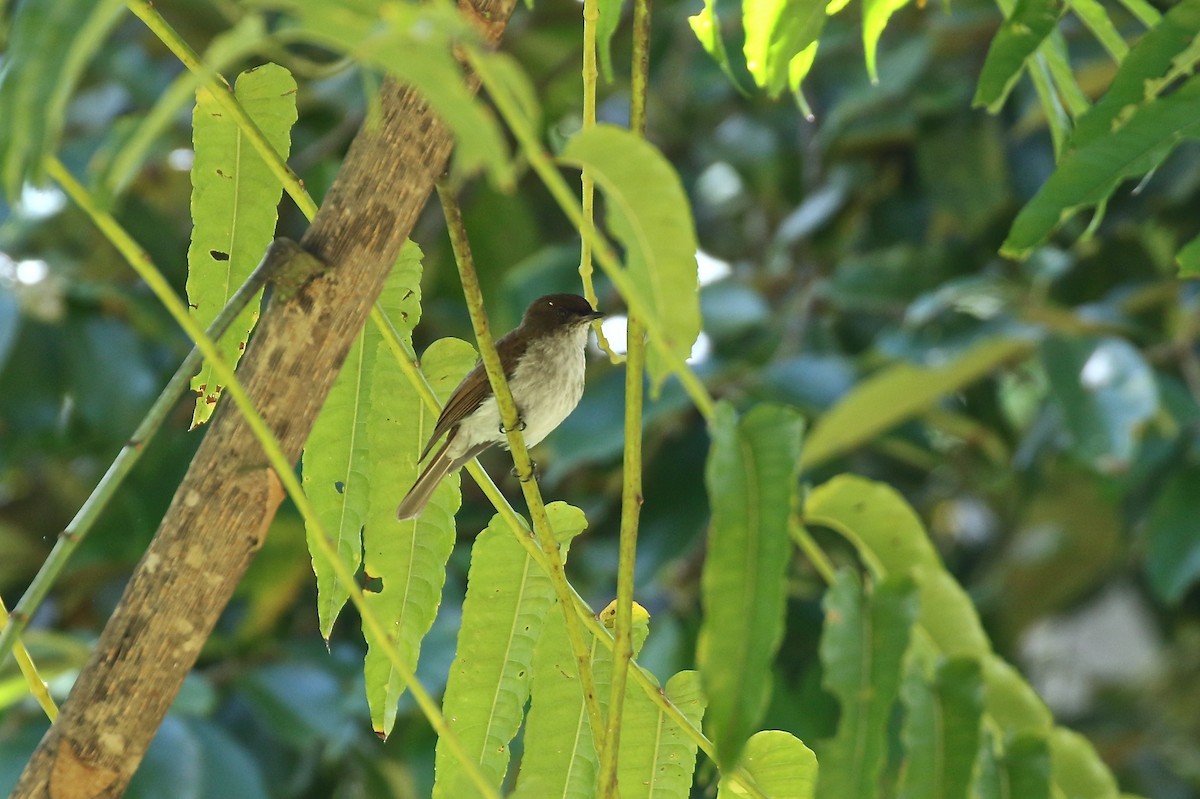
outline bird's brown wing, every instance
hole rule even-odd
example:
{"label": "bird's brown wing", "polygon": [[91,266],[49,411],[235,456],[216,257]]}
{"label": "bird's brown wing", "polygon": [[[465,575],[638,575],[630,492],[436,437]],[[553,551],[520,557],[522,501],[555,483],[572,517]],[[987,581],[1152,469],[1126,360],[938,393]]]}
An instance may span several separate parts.
{"label": "bird's brown wing", "polygon": [[[423,461],[438,440],[445,434],[449,433],[464,419],[476,410],[492,392],[483,363],[479,362],[464,378],[451,394],[439,416],[429,440],[422,452],[418,462]],[[526,347],[526,339],[513,335],[518,331],[514,330],[496,342],[496,348],[503,364],[515,363]]]}

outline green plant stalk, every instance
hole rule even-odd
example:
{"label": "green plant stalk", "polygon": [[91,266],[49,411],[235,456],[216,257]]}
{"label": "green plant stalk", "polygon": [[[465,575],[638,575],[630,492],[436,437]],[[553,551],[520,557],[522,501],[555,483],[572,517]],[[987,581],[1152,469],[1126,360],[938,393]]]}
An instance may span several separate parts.
{"label": "green plant stalk", "polygon": [[[600,754],[598,793],[601,799],[619,799],[618,774],[622,718],[629,666],[633,656],[631,629],[637,542],[642,495],[642,476],[643,408],[645,372],[645,327],[640,318],[630,313],[627,323],[623,476],[622,481],[622,507],[619,543],[614,645],[610,696],[604,746]],[[633,12],[630,129],[644,138],[646,130],[646,106],[649,64],[650,0],[635,0]]]}
{"label": "green plant stalk", "polygon": [[313,538],[331,564],[336,575],[349,589],[349,598],[359,612],[363,623],[379,640],[387,642],[385,652],[434,729],[447,743],[484,797],[500,799],[473,758],[468,755],[446,722],[439,709],[398,650],[390,641],[383,625],[366,602],[350,570],[337,554],[337,550],[301,486],[293,465],[281,449],[278,441],[244,390],[233,369],[221,356],[215,344],[194,319],[149,256],[112,216],[100,209],[88,193],[56,158],[48,158],[45,170],[89,216],[147,284],[212,365],[254,436],[262,447],[272,468],[305,521],[316,534]]}
{"label": "green plant stalk", "polygon": [[[596,125],[596,110],[598,71],[596,64],[596,29],[599,16],[598,0],[583,0],[583,111],[582,128],[586,130]],[[581,254],[579,271],[584,289],[585,296],[594,307],[599,307],[593,279],[592,236],[581,234]],[[590,231],[594,229],[594,180],[585,168],[581,175],[581,201],[585,227]],[[602,327],[598,320],[594,325],[599,346],[607,353],[613,363],[620,363],[622,358],[612,347],[603,334]]]}
{"label": "green plant stalk", "polygon": [[[232,117],[306,217],[311,220],[316,212],[316,205],[297,176],[284,162],[246,113],[221,77],[204,66],[189,47],[146,0],[130,0],[129,7],[189,69],[203,76],[219,102],[230,111]],[[546,555],[528,535],[528,529],[487,474],[474,460],[466,469],[541,569],[550,575],[551,567]],[[715,763],[715,749],[703,732],[666,699],[654,677],[636,664],[632,675],[646,695]],[[382,330],[402,369],[430,408],[439,411],[440,404],[416,365],[415,356],[405,351],[398,334],[377,306],[372,313],[373,322]],[[542,176],[569,218],[582,227],[581,213],[565,183],[532,135],[526,135],[531,144],[524,145]],[[712,419],[713,402],[700,382],[680,358],[675,358],[659,344],[665,356],[675,369],[681,381],[706,419]],[[599,621],[594,612],[572,587],[571,592],[577,618],[605,646],[612,649],[613,638]],[[743,767],[734,773],[754,798],[766,799]],[[601,265],[608,271],[620,271],[615,258],[608,249],[603,249]],[[627,298],[631,297],[631,283],[622,273],[612,280]],[[603,239],[592,229],[588,238],[603,245]],[[352,593],[351,598],[358,608],[362,593]],[[506,110],[511,122],[515,109],[509,104]],[[317,536],[324,544],[328,538]]]}
{"label": "green plant stalk", "polygon": [[[51,722],[57,718],[58,712],[58,707],[49,693],[46,683],[41,677],[35,664],[22,643],[15,641],[16,636],[12,635],[15,642],[12,646],[18,666],[33,696]],[[6,631],[14,627],[14,622],[0,598],[0,628]]]}
{"label": "green plant stalk", "polygon": [[596,750],[600,751],[603,732],[603,717],[600,707],[591,666],[591,656],[579,621],[572,607],[570,587],[565,574],[559,545],[553,534],[520,427],[519,414],[490,332],[480,286],[460,209],[450,188],[443,182],[438,182],[437,190],[446,219],[455,258],[483,363],[494,393],[522,488],[529,508],[533,529],[550,568],[549,575],[565,619],[568,636],[576,662]]}
{"label": "green plant stalk", "polygon": [[190,71],[202,77],[216,100],[239,127],[308,220],[316,215],[317,205],[304,188],[301,180],[280,157],[236,98],[231,88],[224,78],[204,63],[195,52],[164,19],[149,0],[128,0],[127,5],[131,12],[141,19],[159,39],[179,60]]}
{"label": "green plant stalk", "polygon": [[701,381],[687,364],[684,357],[674,352],[666,345],[657,322],[636,291],[629,275],[620,265],[611,248],[594,228],[586,229],[581,207],[554,163],[544,150],[513,100],[499,83],[486,60],[468,49],[465,53],[470,65],[486,88],[500,114],[518,141],[527,159],[567,217],[585,236],[591,239],[595,258],[629,306],[630,314],[643,318],[652,344],[678,378],[705,420],[711,422],[714,414],[714,402]]}
{"label": "green plant stalk", "polygon": [[[180,398],[188,389],[190,381],[203,359],[201,351],[194,347],[180,365],[75,516],[59,535],[46,560],[13,610],[9,623],[0,630],[0,663],[5,658],[27,626],[72,556],[95,523]],[[207,334],[214,341],[218,340],[266,282],[269,277],[268,262],[264,260],[229,300],[208,329]]]}

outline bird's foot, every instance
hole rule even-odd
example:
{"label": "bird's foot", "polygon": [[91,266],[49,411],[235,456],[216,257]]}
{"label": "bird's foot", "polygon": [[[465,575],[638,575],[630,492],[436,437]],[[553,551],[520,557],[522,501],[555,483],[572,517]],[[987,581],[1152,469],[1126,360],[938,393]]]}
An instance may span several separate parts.
{"label": "bird's foot", "polygon": [[537,480],[539,476],[539,471],[536,461],[530,460],[531,468],[530,473],[528,477],[522,477],[518,469],[515,465],[511,471],[512,476],[515,477],[522,482],[527,482],[530,480]]}
{"label": "bird's foot", "polygon": [[[526,422],[522,418],[518,417],[517,425],[515,429],[522,432],[527,428]],[[499,432],[503,435],[508,435],[509,429],[504,426],[502,421],[499,427]]]}

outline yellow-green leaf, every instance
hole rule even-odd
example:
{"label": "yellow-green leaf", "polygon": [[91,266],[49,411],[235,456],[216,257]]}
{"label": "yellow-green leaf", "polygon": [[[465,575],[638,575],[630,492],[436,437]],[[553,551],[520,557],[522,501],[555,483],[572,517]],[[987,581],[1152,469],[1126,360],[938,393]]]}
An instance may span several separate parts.
{"label": "yellow-green leaf", "polygon": [[[697,746],[670,717],[631,681],[628,685],[624,706],[619,754],[618,781],[622,799],[687,799],[690,795],[696,761]],[[675,706],[695,726],[699,727],[705,708],[705,698],[702,692],[699,674],[694,671],[681,671],[669,679],[664,690],[664,698]]]}
{"label": "yellow-green leaf", "polygon": [[744,51],[747,68],[757,84],[772,96],[778,96],[788,82],[789,64],[796,55],[817,40],[826,20],[826,3],[822,0],[744,0],[742,7],[745,34]]}
{"label": "yellow-green leaf", "polygon": [[[814,799],[818,776],[818,764],[815,754],[801,741],[789,733],[775,730],[757,732],[748,740],[740,764],[748,773],[760,791],[772,799]],[[755,796],[731,774],[723,774],[719,784],[718,799],[739,799]]]}
{"label": "yellow-green leaf", "polygon": [[[206,87],[199,90],[193,116],[192,219],[194,224],[188,254],[187,295],[193,314],[206,328],[259,263],[274,234],[282,188],[272,171]],[[289,71],[273,63],[243,72],[234,85],[236,97],[276,151],[286,159],[290,146],[290,131],[297,117],[295,98],[296,84]],[[238,362],[258,315],[257,296],[241,313],[218,343],[223,358],[233,366]],[[197,395],[192,427],[202,424],[210,418],[224,386],[218,384],[210,362],[205,362],[191,384]]]}
{"label": "yellow-green leaf", "polygon": [[[455,658],[450,670],[442,710],[463,748],[498,790],[509,765],[509,744],[519,729],[532,678],[534,648],[549,614],[560,614],[549,576],[537,566],[498,513],[474,543]],[[432,796],[448,799],[473,795],[476,789],[455,755],[439,740],[436,752],[436,777]],[[587,522],[581,510],[557,501],[546,506],[549,520],[565,556],[572,538],[584,530]]]}
{"label": "yellow-green leaf", "polygon": [[[457,474],[447,477],[434,493],[425,512],[415,520],[397,521],[395,511],[399,500],[418,475],[417,456],[433,428],[437,415],[425,408],[397,365],[385,341],[378,343],[375,374],[371,385],[368,445],[372,461],[371,480],[368,487],[368,511],[363,532],[365,599],[389,631],[388,644],[397,647],[411,669],[416,665],[421,641],[433,622],[440,599],[445,570],[455,537],[454,515],[460,503]],[[365,664],[366,690],[374,729],[383,737],[390,733],[405,684],[382,648],[385,644],[364,628],[368,646]],[[442,338],[429,347],[421,358],[422,369],[438,397],[445,399],[476,361],[474,350],[463,341]]]}
{"label": "yellow-green leaf", "polygon": [[[662,153],[640,136],[612,125],[598,125],[573,136],[562,153],[560,161],[588,169],[605,196],[610,229],[625,249],[627,268],[638,294],[657,324],[668,348],[681,358],[686,360],[701,329],[696,258],[697,244],[690,207],[678,175]],[[653,385],[660,386],[670,371],[661,355],[650,348],[647,361]]]}

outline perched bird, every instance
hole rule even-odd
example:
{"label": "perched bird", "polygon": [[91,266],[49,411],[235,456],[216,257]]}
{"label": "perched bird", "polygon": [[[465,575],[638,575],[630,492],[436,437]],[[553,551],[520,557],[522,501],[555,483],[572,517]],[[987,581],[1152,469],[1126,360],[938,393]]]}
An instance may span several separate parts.
{"label": "perched bird", "polygon": [[[585,364],[584,350],[590,321],[604,317],[582,297],[571,294],[554,294],[540,297],[528,307],[519,326],[495,343],[517,409],[526,444],[532,448],[554,430],[578,404],[584,388]],[[442,478],[495,444],[508,444],[496,400],[482,362],[465,377],[450,396],[419,459],[420,463],[444,434],[447,439],[421,473],[396,510],[398,518],[405,521],[419,515]]]}

